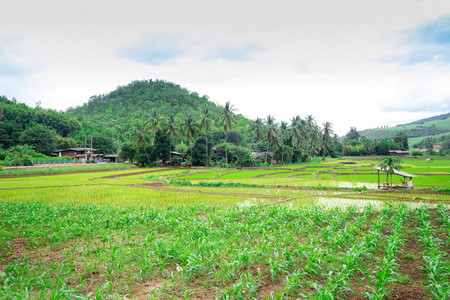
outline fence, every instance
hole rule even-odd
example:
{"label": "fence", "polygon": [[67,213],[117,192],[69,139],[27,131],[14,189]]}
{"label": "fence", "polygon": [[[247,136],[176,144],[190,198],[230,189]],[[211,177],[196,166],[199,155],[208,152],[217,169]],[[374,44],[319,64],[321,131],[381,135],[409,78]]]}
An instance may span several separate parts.
{"label": "fence", "polygon": [[33,161],[33,163],[34,165],[39,164],[62,164],[75,163],[79,163],[82,161],[75,160],[72,160],[68,161]]}

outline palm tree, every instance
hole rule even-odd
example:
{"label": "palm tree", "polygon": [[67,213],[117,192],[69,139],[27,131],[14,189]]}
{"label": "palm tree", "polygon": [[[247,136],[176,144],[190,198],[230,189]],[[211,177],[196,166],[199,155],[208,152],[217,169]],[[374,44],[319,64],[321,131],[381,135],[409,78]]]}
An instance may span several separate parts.
{"label": "palm tree", "polygon": [[333,134],[332,126],[330,122],[327,122],[322,125],[324,125],[323,134],[323,157],[325,157],[325,153],[327,148],[327,146],[331,138],[332,132]]}
{"label": "palm tree", "polygon": [[[273,116],[269,115],[266,119],[266,127],[267,125],[266,131],[267,151],[268,153],[270,149],[274,150],[279,144],[279,142],[277,130],[275,122],[275,118]],[[267,161],[267,153],[266,155],[266,163]],[[271,161],[273,159],[273,155],[272,157]]]}
{"label": "palm tree", "polygon": [[226,152],[225,150],[226,156],[226,162],[224,163],[228,164],[227,153],[227,133],[228,131],[233,129],[233,122],[234,124],[238,123],[233,119],[233,112],[237,110],[233,105],[231,105],[229,101],[222,107],[222,115],[219,120],[220,120],[220,126],[223,126],[225,133],[225,140]]}
{"label": "palm tree", "polygon": [[[156,137],[156,133],[162,130],[161,123],[161,119],[157,112],[155,108],[153,108],[150,112],[148,116],[148,124],[150,125],[152,134]],[[159,161],[159,158],[157,153],[156,156],[156,160]]]}
{"label": "palm tree", "polygon": [[150,111],[148,119],[150,126],[151,124],[151,130],[154,135],[156,134],[156,132],[161,130],[161,124],[159,115],[155,108]]}
{"label": "palm tree", "polygon": [[310,156],[312,157],[316,152],[316,145],[319,140],[320,137],[319,132],[320,130],[315,121],[312,115],[308,115],[305,120],[306,125],[307,127],[310,144]]}
{"label": "palm tree", "polygon": [[210,129],[211,131],[212,123],[212,118],[213,120],[212,112],[210,108],[210,106],[206,105],[203,108],[200,123],[200,129],[202,129],[205,131],[206,159],[206,164],[209,165],[208,146],[208,136],[207,134]]}
{"label": "palm tree", "polygon": [[258,117],[257,117],[255,121],[252,122],[249,129],[255,134],[256,138],[256,142],[259,142],[263,135],[264,127],[263,120]]}
{"label": "palm tree", "polygon": [[149,164],[150,166],[150,162],[148,154],[146,150],[146,146],[151,142],[149,135],[148,137],[149,123],[140,122],[136,124],[135,124],[132,130],[131,137],[131,142],[133,146],[134,147],[138,149],[143,149],[146,155]]}
{"label": "palm tree", "polygon": [[301,120],[300,116],[296,116],[291,119],[290,132],[291,142],[292,140],[291,158],[292,158],[295,145],[299,145],[302,137],[300,128]]}
{"label": "palm tree", "polygon": [[319,146],[316,144],[319,142],[320,136],[320,128],[315,124],[314,123],[310,129],[310,156],[312,157],[317,151],[317,146],[319,147],[320,147],[320,143]]}
{"label": "palm tree", "polygon": [[285,144],[284,144],[288,131],[288,124],[286,122],[282,121],[280,124],[280,132],[282,147],[282,156],[281,161],[283,165],[284,163],[284,152]]}
{"label": "palm tree", "polygon": [[185,117],[183,125],[184,132],[183,132],[185,137],[189,139],[190,143],[191,153],[191,160],[192,158],[192,139],[197,137],[197,126],[195,123],[195,121],[191,114],[190,114],[186,117]]}
{"label": "palm tree", "polygon": [[173,113],[172,112],[166,120],[167,124],[167,129],[166,134],[170,141],[169,152],[169,160],[171,156],[171,146],[174,140],[174,139],[179,137],[179,132],[177,126],[177,121]]}

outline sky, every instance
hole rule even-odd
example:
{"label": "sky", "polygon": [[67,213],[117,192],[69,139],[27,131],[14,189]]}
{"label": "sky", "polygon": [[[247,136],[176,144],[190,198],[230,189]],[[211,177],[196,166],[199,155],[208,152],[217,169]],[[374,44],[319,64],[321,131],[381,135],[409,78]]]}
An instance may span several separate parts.
{"label": "sky", "polygon": [[158,0],[76,0],[0,0],[0,94],[33,107],[39,102],[41,107],[61,110],[82,105],[92,96],[106,94],[135,80],[165,80],[207,97],[213,102],[222,105],[229,101],[237,108],[239,113],[251,119],[274,116],[277,122],[289,120],[298,115],[303,118],[312,114],[318,125],[331,121],[335,133],[342,136],[353,126],[359,130],[401,124],[427,117],[450,112],[450,0],[380,0],[376,1],[360,0],[292,0],[288,1],[220,0]]}

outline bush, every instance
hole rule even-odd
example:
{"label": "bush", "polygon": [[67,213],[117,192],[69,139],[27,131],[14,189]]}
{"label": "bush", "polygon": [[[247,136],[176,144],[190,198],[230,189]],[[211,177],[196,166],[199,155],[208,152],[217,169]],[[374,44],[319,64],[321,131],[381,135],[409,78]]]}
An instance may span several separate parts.
{"label": "bush", "polygon": [[423,156],[424,154],[422,151],[418,150],[413,150],[411,153],[412,156]]}
{"label": "bush", "polygon": [[25,157],[21,159],[22,161],[22,165],[25,166],[33,166],[33,165],[32,161],[28,158]]}
{"label": "bush", "polygon": [[13,158],[11,161],[11,165],[16,167],[18,166],[22,166],[23,164],[22,159],[17,157]]}
{"label": "bush", "polygon": [[182,160],[182,158],[177,156],[176,156],[172,158],[170,162],[171,164],[171,166],[179,166],[181,164]]}

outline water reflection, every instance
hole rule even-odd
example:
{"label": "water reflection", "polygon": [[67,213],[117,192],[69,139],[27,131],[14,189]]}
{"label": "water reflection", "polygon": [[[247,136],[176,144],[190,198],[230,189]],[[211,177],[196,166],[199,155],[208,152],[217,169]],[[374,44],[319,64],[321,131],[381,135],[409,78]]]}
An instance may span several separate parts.
{"label": "water reflection", "polygon": [[350,206],[354,206],[362,209],[367,206],[371,206],[375,209],[380,209],[384,207],[389,203],[395,205],[405,204],[409,207],[413,209],[417,208],[423,205],[427,205],[429,207],[437,207],[437,204],[433,204],[421,202],[384,201],[376,200],[350,199],[346,198],[326,197],[315,197],[313,198],[299,199],[287,204],[287,205],[296,206],[306,205],[319,206],[323,207],[326,209],[341,208],[345,208]]}

